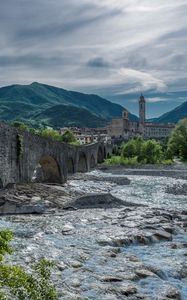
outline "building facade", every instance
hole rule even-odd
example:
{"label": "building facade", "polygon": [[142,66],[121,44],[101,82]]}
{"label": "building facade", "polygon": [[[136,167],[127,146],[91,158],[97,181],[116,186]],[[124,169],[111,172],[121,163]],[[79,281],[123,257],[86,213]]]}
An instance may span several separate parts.
{"label": "building facade", "polygon": [[175,128],[175,124],[168,123],[170,124],[152,123],[146,122],[146,101],[143,95],[141,95],[139,99],[139,120],[137,121],[130,121],[128,115],[128,111],[125,110],[122,114],[122,117],[118,118],[114,118],[108,126],[108,134],[111,138],[112,139],[127,140],[131,138],[140,136],[146,139],[161,139],[165,138],[170,135],[171,131]]}
{"label": "building facade", "polygon": [[109,144],[111,143],[111,138],[108,134],[107,132],[107,128],[86,128],[68,127],[63,127],[65,128],[61,128],[60,131],[61,134],[65,133],[65,131],[70,130],[74,135],[81,145],[94,143],[101,142]]}

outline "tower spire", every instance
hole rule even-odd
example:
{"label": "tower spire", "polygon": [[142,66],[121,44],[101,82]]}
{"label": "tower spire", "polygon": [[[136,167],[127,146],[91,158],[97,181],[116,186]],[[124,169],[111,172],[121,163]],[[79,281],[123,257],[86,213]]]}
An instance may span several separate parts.
{"label": "tower spire", "polygon": [[139,122],[142,124],[146,123],[145,122],[145,112],[146,114],[145,110],[146,106],[146,102],[144,97],[142,93],[141,94],[139,101]]}

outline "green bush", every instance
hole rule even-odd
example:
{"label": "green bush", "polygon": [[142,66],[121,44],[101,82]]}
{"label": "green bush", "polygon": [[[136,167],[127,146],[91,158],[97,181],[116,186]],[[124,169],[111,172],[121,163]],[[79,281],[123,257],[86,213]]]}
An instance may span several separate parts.
{"label": "green bush", "polygon": [[127,165],[148,164],[172,164],[172,157],[168,150],[166,144],[166,140],[162,145],[158,142],[154,140],[144,140],[140,137],[141,138],[134,138],[125,143],[124,142],[121,146],[121,155],[115,155],[105,161],[105,164],[110,165]]}
{"label": "green bush", "polygon": [[126,143],[122,144],[122,153],[123,157],[131,158],[132,157],[139,156],[141,153],[141,151],[143,143],[143,139],[141,138],[135,138],[130,140]]}
{"label": "green bush", "polygon": [[105,159],[104,163],[102,164],[107,165],[136,165],[138,164],[137,157],[129,158],[125,158],[122,156],[112,156],[111,158]]}
{"label": "green bush", "polygon": [[173,130],[168,142],[167,152],[172,156],[177,156],[183,160],[187,160],[187,118],[185,118],[178,123],[174,130]]}
{"label": "green bush", "polygon": [[24,123],[20,121],[14,121],[12,124],[13,126],[17,128],[22,130],[29,131],[29,129],[28,125],[27,125]]}
{"label": "green bush", "polygon": [[143,143],[142,148],[141,156],[142,160],[143,161],[147,164],[152,164],[161,163],[163,159],[163,154],[162,149],[159,143],[154,140],[148,140]]}
{"label": "green bush", "polygon": [[68,143],[74,145],[80,145],[80,143],[76,138],[73,133],[69,130],[66,130],[62,136],[60,133],[60,132],[51,128],[49,128],[37,129],[28,127],[26,124],[20,121],[15,121],[11,124],[15,127],[22,130],[27,131],[33,134],[42,136],[43,137],[50,138],[57,141],[61,141],[65,143]]}
{"label": "green bush", "polygon": [[61,137],[61,141],[65,142],[66,143],[77,145],[79,145],[79,143],[75,136],[74,135],[70,130],[66,130],[62,136]]}
{"label": "green bush", "polygon": [[21,300],[57,300],[58,298],[56,291],[52,283],[50,278],[51,274],[50,269],[54,267],[54,263],[49,261],[45,259],[41,259],[39,262],[32,265],[30,271],[27,272],[23,267],[15,265],[10,265],[4,262],[4,256],[7,254],[11,254],[13,250],[9,245],[9,243],[12,239],[12,235],[11,231],[7,230],[0,230],[0,300],[10,300],[14,299]]}
{"label": "green bush", "polygon": [[141,138],[137,138],[129,140],[126,144],[122,144],[122,156],[128,159],[137,157],[136,158],[137,162],[140,163],[151,164],[160,163],[163,159],[164,154],[163,153],[162,148],[160,144],[154,140],[149,140],[145,141]]}
{"label": "green bush", "polygon": [[38,131],[38,134],[43,137],[50,138],[57,141],[61,141],[62,137],[60,133],[56,130],[49,128],[44,128],[46,129],[42,129]]}

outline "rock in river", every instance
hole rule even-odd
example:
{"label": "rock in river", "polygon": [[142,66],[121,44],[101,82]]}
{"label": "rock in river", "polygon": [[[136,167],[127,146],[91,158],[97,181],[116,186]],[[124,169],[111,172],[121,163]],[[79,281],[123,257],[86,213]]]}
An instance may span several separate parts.
{"label": "rock in river", "polygon": [[117,208],[123,206],[127,206],[125,207],[132,206],[139,206],[138,204],[127,202],[117,198],[112,195],[113,194],[107,193],[103,193],[99,194],[88,194],[76,199],[77,200],[72,201],[68,206],[79,209],[99,208]]}

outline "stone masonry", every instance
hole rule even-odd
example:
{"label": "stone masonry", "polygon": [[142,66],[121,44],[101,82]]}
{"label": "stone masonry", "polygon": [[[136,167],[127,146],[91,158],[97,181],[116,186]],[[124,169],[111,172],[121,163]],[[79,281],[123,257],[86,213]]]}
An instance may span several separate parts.
{"label": "stone masonry", "polygon": [[95,167],[99,163],[103,161],[106,156],[112,152],[112,146],[100,143],[93,144],[82,146],[75,146],[56,141],[23,131],[5,124],[0,124],[0,187],[4,187],[11,183],[29,182],[36,180],[50,182],[58,182],[62,183],[66,181],[68,173],[85,172]]}

